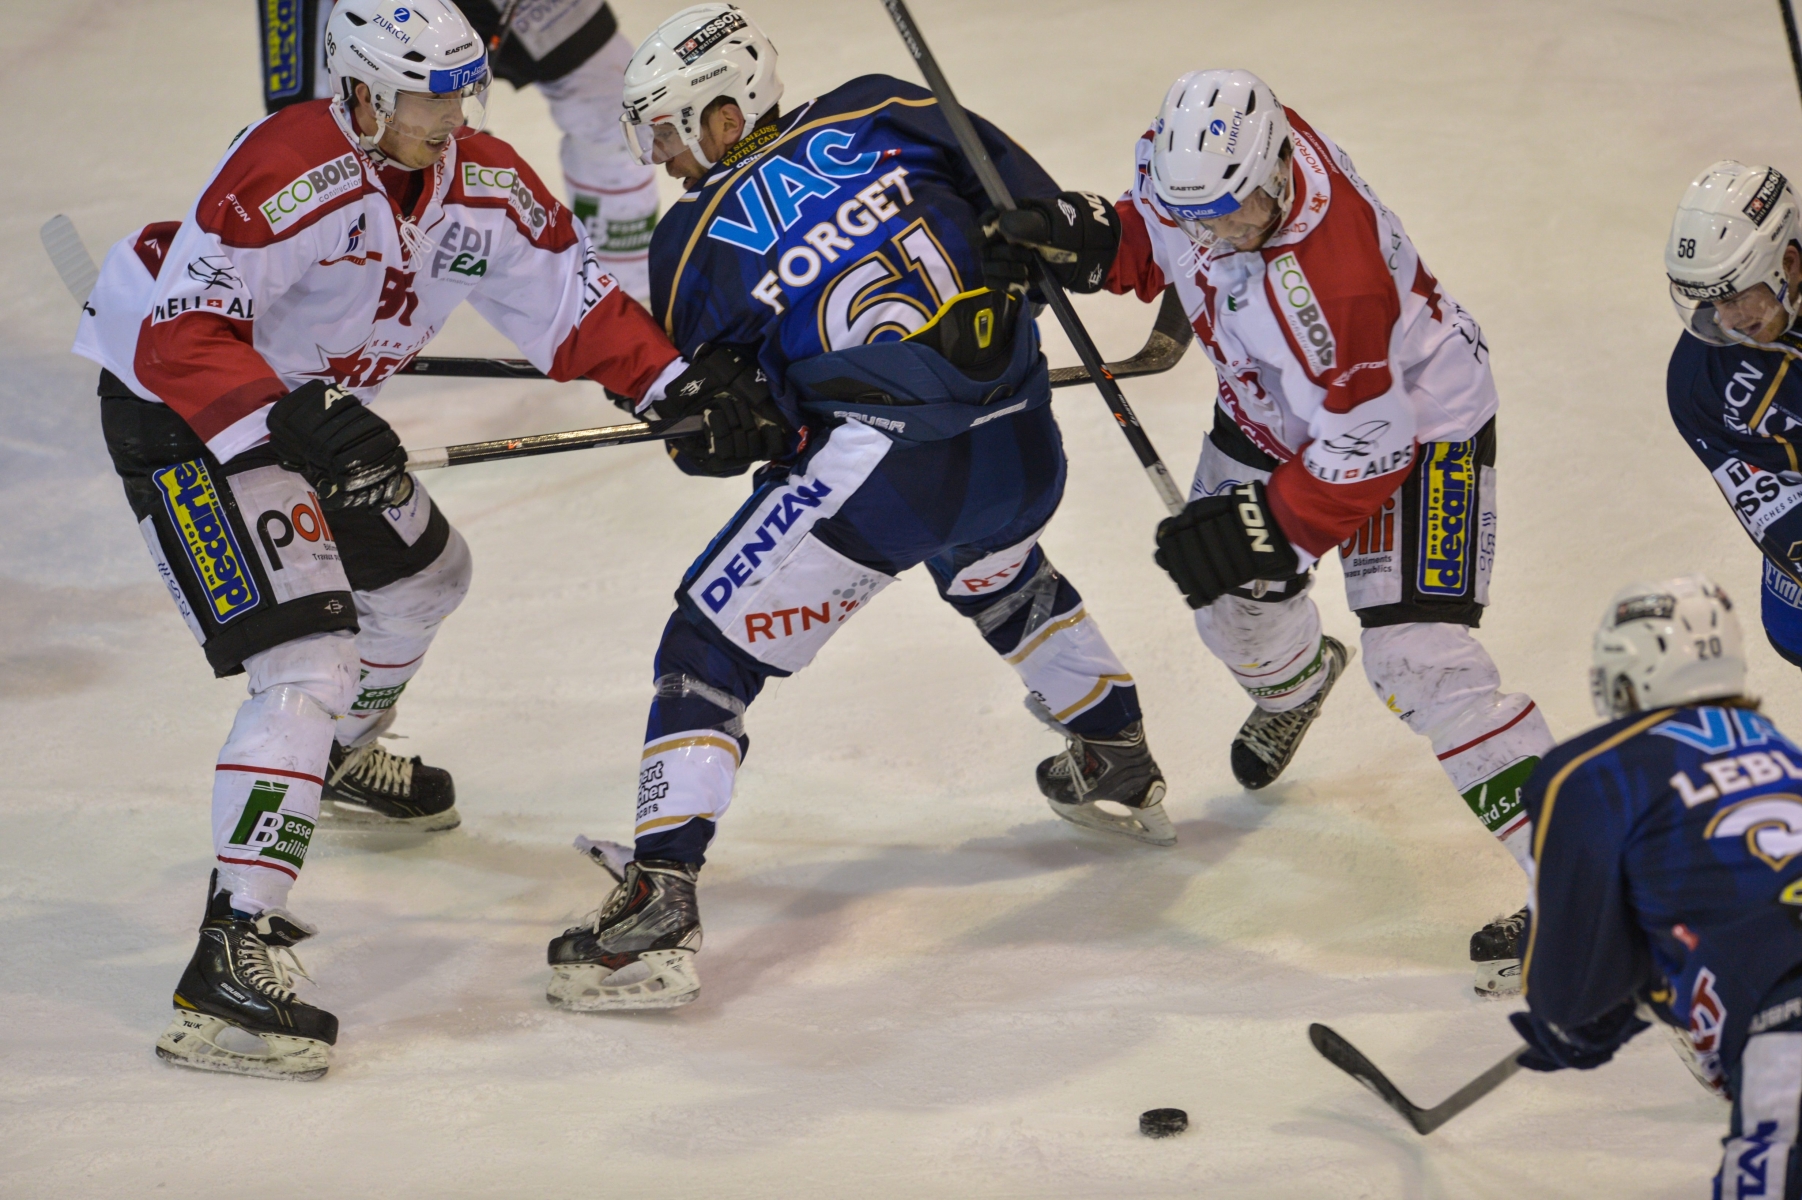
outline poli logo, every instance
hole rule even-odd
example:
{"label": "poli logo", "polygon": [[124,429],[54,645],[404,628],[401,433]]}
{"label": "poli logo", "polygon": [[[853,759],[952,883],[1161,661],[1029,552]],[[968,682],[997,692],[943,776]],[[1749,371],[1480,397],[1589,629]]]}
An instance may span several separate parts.
{"label": "poli logo", "polygon": [[221,626],[255,609],[261,598],[204,462],[197,460],[161,469],[151,476],[160,491],[167,511],[181,537],[184,550],[207,597],[214,618]]}
{"label": "poli logo", "polygon": [[1470,518],[1476,491],[1475,441],[1432,443],[1421,473],[1421,533],[1416,587],[1421,594],[1461,598],[1468,592],[1467,553],[1470,543]]}

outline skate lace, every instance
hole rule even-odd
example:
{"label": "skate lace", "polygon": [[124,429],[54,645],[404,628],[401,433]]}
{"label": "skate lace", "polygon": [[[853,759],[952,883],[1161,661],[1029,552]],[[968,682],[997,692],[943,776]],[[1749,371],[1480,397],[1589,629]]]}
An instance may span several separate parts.
{"label": "skate lace", "polygon": [[637,872],[633,870],[635,864],[628,864],[626,877],[619,882],[602,905],[585,915],[576,928],[585,927],[597,935],[605,922],[624,909],[632,892],[631,884],[636,880]]}
{"label": "skate lace", "polygon": [[312,979],[291,947],[273,947],[253,936],[245,939],[242,944],[242,977],[245,983],[262,993],[283,1001],[292,1000],[295,996],[293,974],[312,981]]}
{"label": "skate lace", "polygon": [[363,746],[349,752],[343,762],[328,780],[328,784],[336,784],[348,776],[377,791],[393,795],[406,795],[411,789],[414,760],[393,755],[375,740]]}
{"label": "skate lace", "polygon": [[1069,735],[1065,751],[1056,760],[1051,769],[1052,774],[1062,773],[1068,777],[1075,799],[1079,801],[1095,789],[1097,783],[1082,770],[1082,765],[1087,756],[1085,742],[1079,737]]}
{"label": "skate lace", "polygon": [[1317,706],[1312,701],[1295,709],[1280,713],[1271,713],[1259,710],[1242,734],[1242,741],[1266,762],[1275,762],[1287,755],[1294,740],[1307,726]]}

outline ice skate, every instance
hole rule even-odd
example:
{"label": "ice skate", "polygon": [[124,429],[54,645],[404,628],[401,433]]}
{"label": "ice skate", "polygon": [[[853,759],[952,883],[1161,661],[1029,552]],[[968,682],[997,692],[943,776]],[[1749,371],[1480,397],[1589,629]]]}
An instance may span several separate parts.
{"label": "ice skate", "polygon": [[[1056,814],[1075,824],[1159,846],[1175,845],[1176,833],[1161,805],[1167,785],[1148,748],[1141,722],[1135,722],[1109,739],[1085,739],[1050,721],[1067,738],[1067,750],[1041,762],[1036,769],[1037,784]],[[1104,803],[1115,805],[1120,811],[1102,807]]]}
{"label": "ice skate", "polygon": [[1355,653],[1330,636],[1322,636],[1325,679],[1314,696],[1296,708],[1283,712],[1270,712],[1256,706],[1231,743],[1230,764],[1236,780],[1248,790],[1258,790],[1275,781],[1292,759],[1308,729],[1319,714],[1330,692]]}
{"label": "ice skate", "polygon": [[322,790],[321,817],[325,823],[341,827],[409,829],[424,832],[449,830],[460,825],[460,816],[455,807],[455,786],[449,771],[423,764],[419,757],[404,759],[387,751],[376,738],[349,751],[334,740],[326,780]]}
{"label": "ice skate", "polygon": [[305,1081],[323,1077],[329,1066],[329,1049],[335,1042],[339,1023],[333,1014],[296,1000],[289,969],[307,977],[290,947],[317,931],[280,909],[266,911],[251,919],[231,910],[231,893],[217,890],[210,899],[195,952],[173,994],[174,1018],[156,1042],[157,1056],[181,1066],[267,1078]]}
{"label": "ice skate", "polygon": [[549,943],[548,959],[553,971],[546,997],[554,1004],[576,1011],[617,1011],[673,1008],[694,1001],[701,986],[692,961],[703,940],[695,892],[697,868],[679,862],[650,860],[625,863],[623,878],[602,907]]}
{"label": "ice skate", "polygon": [[1519,994],[1522,950],[1520,941],[1528,920],[1528,910],[1524,907],[1513,915],[1497,918],[1472,935],[1470,942],[1470,957],[1474,966],[1474,991],[1481,998],[1502,998]]}

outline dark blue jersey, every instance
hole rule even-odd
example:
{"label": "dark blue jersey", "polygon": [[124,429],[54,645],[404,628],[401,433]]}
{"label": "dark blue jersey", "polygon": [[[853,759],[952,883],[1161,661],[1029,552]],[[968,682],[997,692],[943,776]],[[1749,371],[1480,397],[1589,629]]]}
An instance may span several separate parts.
{"label": "dark blue jersey", "polygon": [[1785,353],[1735,346],[1717,348],[1685,332],[1674,350],[1667,373],[1667,398],[1672,418],[1687,444],[1709,470],[1748,533],[1772,562],[1791,576],[1802,575],[1802,468],[1798,461],[1797,441],[1802,441],[1802,373]]}
{"label": "dark blue jersey", "polygon": [[1523,992],[1534,1014],[1562,1030],[1584,1025],[1638,993],[1655,993],[1679,1026],[1687,1025],[1702,1067],[1723,1077],[1738,1062],[1758,1002],[1802,957],[1802,751],[1751,709],[1670,708],[1613,722],[1559,745],[1540,762],[1522,793],[1534,828],[1535,901],[1522,975]]}
{"label": "dark blue jersey", "polygon": [[[925,325],[950,299],[983,285],[978,216],[988,203],[930,92],[884,75],[853,80],[774,122],[754,129],[657,224],[650,251],[652,307],[672,341],[688,355],[705,342],[754,345],[791,422],[802,422],[788,378],[791,365],[834,351],[899,339]],[[1034,160],[992,125],[972,118],[1002,177],[1016,196],[1055,196],[1058,187]]]}

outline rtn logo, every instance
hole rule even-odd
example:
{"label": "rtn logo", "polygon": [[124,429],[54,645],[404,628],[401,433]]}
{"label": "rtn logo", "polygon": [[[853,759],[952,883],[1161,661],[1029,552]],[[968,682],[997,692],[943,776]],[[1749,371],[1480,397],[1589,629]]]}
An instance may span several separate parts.
{"label": "rtn logo", "polygon": [[[816,624],[829,625],[833,622],[832,612],[833,601],[829,598],[822,602],[817,610],[806,606],[745,614],[746,642],[753,643],[761,636],[774,640],[793,636],[798,623],[800,632],[805,632]],[[860,600],[839,600],[840,611],[836,620],[843,621],[861,605]],[[774,622],[780,620],[782,627],[780,634],[775,631]]]}

